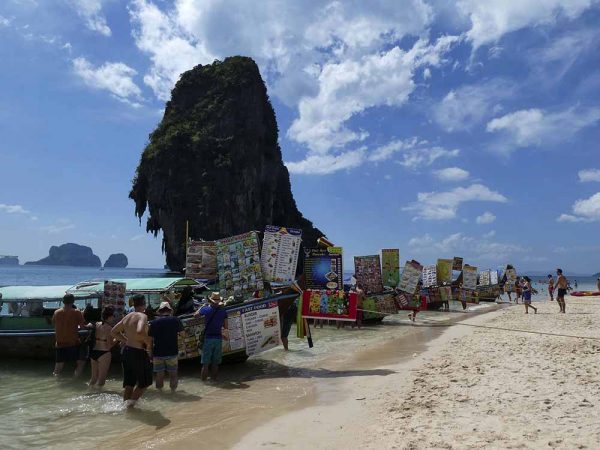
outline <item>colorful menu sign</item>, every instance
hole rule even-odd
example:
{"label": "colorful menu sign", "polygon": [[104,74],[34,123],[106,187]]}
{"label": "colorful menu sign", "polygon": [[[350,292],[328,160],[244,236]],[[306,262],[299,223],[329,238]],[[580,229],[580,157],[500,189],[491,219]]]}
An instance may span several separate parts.
{"label": "colorful menu sign", "polygon": [[178,334],[178,348],[179,352],[178,355],[179,359],[187,359],[197,357],[200,355],[199,343],[201,334],[204,329],[204,320],[201,318],[191,317],[180,318],[184,331]]}
{"label": "colorful menu sign", "polygon": [[421,275],[423,270],[423,266],[415,260],[407,261],[404,267],[399,284],[398,289],[402,291],[410,294],[414,294],[416,292]]}
{"label": "colorful menu sign", "polygon": [[262,302],[245,307],[240,310],[243,325],[247,356],[251,356],[267,350],[276,347],[280,344],[280,327],[279,310],[277,302]]}
{"label": "colorful menu sign", "polygon": [[215,242],[207,241],[190,241],[187,248],[186,263],[186,278],[212,280],[217,279],[217,269],[216,246]]}
{"label": "colorful menu sign", "polygon": [[355,277],[365,293],[369,294],[376,293],[381,293],[383,290],[380,256],[378,255],[373,255],[369,256],[360,256],[354,257],[355,271]]}
{"label": "colorful menu sign", "polygon": [[115,318],[119,319],[124,316],[125,304],[126,283],[110,281],[104,281],[103,300],[103,306],[113,306],[115,313]]}
{"label": "colorful menu sign", "polygon": [[477,267],[472,266],[468,265],[464,265],[462,272],[463,276],[462,287],[469,290],[476,290],[477,286]]}
{"label": "colorful menu sign", "polygon": [[228,329],[223,331],[222,349],[223,353],[234,352],[245,348],[246,345],[241,313],[238,309],[238,311],[227,311]]}
{"label": "colorful menu sign", "polygon": [[296,270],[301,242],[302,242],[302,231],[299,229],[280,227],[269,225],[265,228],[262,250],[262,256],[261,261],[264,281],[275,282],[292,282],[295,278]]}
{"label": "colorful menu sign", "polygon": [[437,265],[428,265],[423,267],[422,277],[423,283],[423,287],[429,287],[437,285]]}
{"label": "colorful menu sign", "polygon": [[452,283],[452,271],[453,259],[437,259],[437,282],[439,286],[445,283]]}
{"label": "colorful menu sign", "polygon": [[504,286],[505,292],[513,292],[515,289],[515,285],[517,278],[517,273],[515,269],[514,268],[510,268],[505,270],[506,281]]}
{"label": "colorful menu sign", "polygon": [[452,270],[458,271],[462,271],[463,265],[463,258],[461,257],[454,257],[453,259],[452,266]]}
{"label": "colorful menu sign", "polygon": [[479,277],[479,285],[482,286],[486,286],[490,285],[491,281],[491,273],[489,270],[485,271],[480,272]]}
{"label": "colorful menu sign", "polygon": [[400,281],[400,254],[399,249],[382,249],[382,279],[384,286],[393,287],[397,287]]}
{"label": "colorful menu sign", "polygon": [[319,290],[324,289],[336,289],[343,290],[343,278],[342,251],[342,247],[329,247],[327,248],[305,248],[305,272],[307,289]]}
{"label": "colorful menu sign", "polygon": [[497,285],[499,281],[498,278],[498,272],[495,270],[491,270],[490,273],[490,285]]}
{"label": "colorful menu sign", "polygon": [[236,298],[250,298],[255,291],[260,291],[264,289],[260,259],[258,236],[257,232],[254,231],[216,241],[217,259],[217,267],[219,279],[221,296],[225,298],[232,296]]}
{"label": "colorful menu sign", "polygon": [[324,318],[348,321],[355,321],[357,316],[357,293],[346,293],[342,290],[307,290],[303,292],[302,311],[302,317],[307,318]]}

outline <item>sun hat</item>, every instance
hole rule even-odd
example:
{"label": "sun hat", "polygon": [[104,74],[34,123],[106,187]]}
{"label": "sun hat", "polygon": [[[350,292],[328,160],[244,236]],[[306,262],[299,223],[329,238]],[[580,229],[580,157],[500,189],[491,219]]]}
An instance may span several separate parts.
{"label": "sun hat", "polygon": [[169,302],[165,301],[164,301],[160,303],[158,310],[159,312],[162,311],[167,310],[172,311],[172,308]]}
{"label": "sun hat", "polygon": [[221,301],[222,299],[219,292],[212,292],[210,296],[209,295],[209,300],[217,303]]}

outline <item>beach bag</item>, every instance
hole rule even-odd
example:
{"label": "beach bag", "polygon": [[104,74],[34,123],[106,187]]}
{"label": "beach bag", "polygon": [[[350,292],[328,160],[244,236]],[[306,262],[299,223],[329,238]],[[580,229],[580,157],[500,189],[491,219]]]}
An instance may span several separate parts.
{"label": "beach bag", "polygon": [[198,342],[199,348],[202,349],[204,345],[206,330],[210,324],[212,320],[216,314],[218,308],[215,308],[212,315],[211,316],[208,321],[205,322],[205,326],[201,333],[200,334]]}

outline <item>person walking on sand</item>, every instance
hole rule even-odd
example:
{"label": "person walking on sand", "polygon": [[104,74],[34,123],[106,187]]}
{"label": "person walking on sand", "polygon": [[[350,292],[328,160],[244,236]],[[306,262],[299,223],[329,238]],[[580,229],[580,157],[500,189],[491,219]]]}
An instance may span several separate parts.
{"label": "person walking on sand", "polygon": [[554,280],[551,274],[548,274],[548,291],[550,296],[550,300],[553,301],[554,301]]}
{"label": "person walking on sand", "polygon": [[152,367],[149,352],[151,343],[148,334],[148,319],[145,313],[146,303],[144,295],[138,293],[132,297],[134,311],[129,313],[111,329],[111,336],[123,344],[122,354],[123,384],[124,389],[123,398],[128,408],[133,408],[145,391],[152,383]]}
{"label": "person walking on sand", "polygon": [[559,305],[560,309],[560,313],[566,313],[565,295],[567,294],[568,281],[564,275],[562,269],[558,268],[557,271],[557,279],[556,283],[557,291],[557,301]]}
{"label": "person walking on sand", "polygon": [[165,372],[169,373],[169,383],[171,391],[174,393],[178,385],[178,334],[184,330],[183,325],[178,317],[173,316],[173,310],[169,302],[163,301],[158,308],[158,318],[150,322],[149,335],[153,341],[153,365],[155,376],[155,384],[157,389],[162,389],[164,384]]}
{"label": "person walking on sand", "polygon": [[101,321],[94,323],[94,339],[91,345],[90,353],[91,371],[91,378],[88,384],[91,388],[102,388],[105,384],[112,358],[111,351],[115,341],[111,335],[112,326],[114,323],[114,307],[108,306],[102,310]]}
{"label": "person walking on sand", "polygon": [[523,277],[522,294],[523,302],[525,306],[525,313],[528,314],[528,309],[531,308],[533,309],[535,314],[537,314],[537,308],[531,304],[532,295],[532,291],[531,280],[529,277],[525,276]]}
{"label": "person walking on sand", "polygon": [[201,361],[202,365],[201,378],[204,382],[207,380],[210,372],[210,377],[214,382],[217,378],[219,366],[222,360],[222,329],[228,329],[227,313],[221,306],[221,298],[219,292],[213,292],[208,298],[208,303],[200,308],[195,314],[197,316],[203,315],[205,324],[204,343],[202,349]]}
{"label": "person walking on sand", "polygon": [[600,276],[597,280],[597,290],[600,291]]}
{"label": "person walking on sand", "polygon": [[53,375],[58,377],[62,372],[64,368],[65,362],[75,362],[76,366],[74,374],[75,378],[81,376],[87,359],[86,349],[82,346],[79,335],[79,330],[87,327],[82,312],[74,307],[75,297],[71,294],[65,294],[63,298],[63,307],[56,310],[53,315],[52,320],[55,330],[55,334],[56,362]]}
{"label": "person walking on sand", "polygon": [[363,306],[363,301],[365,297],[365,293],[360,283],[357,281],[354,291],[357,295],[357,316],[356,321],[352,323],[352,329],[356,325],[359,330],[361,329],[364,315]]}

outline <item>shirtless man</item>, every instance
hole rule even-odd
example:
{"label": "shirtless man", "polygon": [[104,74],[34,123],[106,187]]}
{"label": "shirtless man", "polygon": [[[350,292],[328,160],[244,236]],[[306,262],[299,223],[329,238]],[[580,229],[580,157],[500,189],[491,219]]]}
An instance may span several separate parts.
{"label": "shirtless man", "polygon": [[557,301],[559,305],[561,313],[566,313],[565,294],[566,296],[568,282],[561,269],[557,269],[557,279],[556,283],[557,293]]}
{"label": "shirtless man", "polygon": [[148,335],[148,318],[144,312],[146,307],[145,296],[137,294],[132,297],[134,311],[128,314],[112,328],[111,334],[115,339],[124,344],[121,357],[124,377],[123,385],[124,389],[123,398],[128,408],[134,407],[137,401],[143,394],[147,387],[152,384],[152,366],[149,353],[151,348],[151,341]]}

